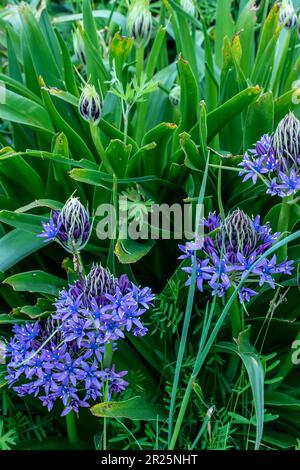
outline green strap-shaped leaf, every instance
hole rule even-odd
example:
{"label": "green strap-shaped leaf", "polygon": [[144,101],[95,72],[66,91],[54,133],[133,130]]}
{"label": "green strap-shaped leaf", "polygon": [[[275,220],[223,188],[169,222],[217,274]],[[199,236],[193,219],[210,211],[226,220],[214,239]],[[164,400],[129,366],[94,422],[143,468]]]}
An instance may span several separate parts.
{"label": "green strap-shaped leaf", "polygon": [[41,222],[46,220],[48,218],[46,217],[36,215],[19,213],[11,211],[3,210],[0,213],[0,222],[2,222],[12,226],[16,228],[24,230],[31,233],[37,234],[41,232],[42,230]]}
{"label": "green strap-shaped leaf", "polygon": [[105,151],[106,157],[115,175],[119,178],[125,177],[125,174],[132,147],[129,143],[129,145],[124,144],[121,140],[111,140],[108,146]]}
{"label": "green strap-shaped leaf", "polygon": [[23,291],[34,292],[53,295],[54,296],[58,295],[59,291],[65,287],[66,283],[63,279],[58,278],[58,277],[42,271],[38,270],[36,271],[31,271],[17,274],[9,277],[5,279],[4,283],[10,285],[14,290],[19,291]]}
{"label": "green strap-shaped leaf", "polygon": [[142,258],[151,250],[155,243],[155,240],[148,240],[143,243],[132,240],[128,238],[129,239],[119,239],[116,244],[115,249],[115,253],[120,263],[129,264],[134,263],[138,261]]}
{"label": "green strap-shaped leaf", "polygon": [[32,100],[18,94],[11,90],[6,89],[5,94],[5,102],[0,104],[0,118],[15,123],[21,124],[52,133],[54,132],[53,126],[49,115],[43,106]]}
{"label": "green strap-shaped leaf", "polygon": [[272,132],[274,124],[274,105],[273,96],[271,91],[263,94],[258,98],[258,100],[250,104],[247,114],[244,129],[244,150],[251,147],[260,139],[263,134]]}
{"label": "green strap-shaped leaf", "polygon": [[259,357],[255,351],[249,340],[249,329],[240,332],[237,341],[237,346],[230,343],[222,343],[218,345],[222,348],[226,350],[226,349],[236,353],[242,360],[247,371],[248,376],[252,391],[256,416],[256,435],[255,450],[259,449],[263,433],[264,419],[264,369]]}
{"label": "green strap-shaped leaf", "polygon": [[36,76],[43,76],[46,81],[52,86],[56,86],[60,88],[63,86],[61,72],[55,60],[50,47],[37,21],[31,11],[30,6],[24,3],[20,6],[19,11],[26,40],[30,53],[36,74]]}
{"label": "green strap-shaped leaf", "polygon": [[45,245],[42,239],[37,237],[36,234],[17,229],[16,229],[3,236],[0,240],[0,271],[4,272],[11,268],[17,263],[31,254],[37,251]]}
{"label": "green strap-shaped leaf", "polygon": [[[240,113],[252,102],[256,99],[261,92],[261,88],[258,86],[250,87],[242,91],[208,114],[207,116],[208,142],[212,140],[215,135],[229,122],[236,116]],[[197,134],[199,131],[199,124],[197,123],[189,132],[193,139],[197,142],[198,140]]]}

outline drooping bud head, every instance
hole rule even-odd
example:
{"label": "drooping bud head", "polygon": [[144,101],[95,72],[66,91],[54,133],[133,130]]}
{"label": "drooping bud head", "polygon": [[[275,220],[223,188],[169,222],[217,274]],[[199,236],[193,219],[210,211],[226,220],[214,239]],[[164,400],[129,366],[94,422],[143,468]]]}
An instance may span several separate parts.
{"label": "drooping bud head", "polygon": [[94,86],[87,84],[84,88],[80,97],[79,102],[79,112],[83,119],[97,127],[101,117],[102,102]]}
{"label": "drooping bud head", "polygon": [[293,5],[290,0],[283,0],[281,5],[280,7],[279,16],[279,22],[285,26],[285,28],[292,30],[297,28],[298,26],[298,18],[293,6]]}
{"label": "drooping bud head", "polygon": [[169,94],[169,99],[171,103],[174,107],[178,106],[180,102],[180,96],[181,90],[179,85],[175,85],[172,89]]}
{"label": "drooping bud head", "polygon": [[129,9],[127,20],[127,28],[128,32],[134,39],[137,47],[146,47],[150,39],[152,30],[152,17],[149,6],[149,0],[133,0]]}
{"label": "drooping bud head", "polygon": [[300,123],[293,113],[294,112],[289,112],[279,123],[273,137],[272,145],[274,149],[277,158],[284,157],[291,163],[297,163],[297,160],[300,156]]}

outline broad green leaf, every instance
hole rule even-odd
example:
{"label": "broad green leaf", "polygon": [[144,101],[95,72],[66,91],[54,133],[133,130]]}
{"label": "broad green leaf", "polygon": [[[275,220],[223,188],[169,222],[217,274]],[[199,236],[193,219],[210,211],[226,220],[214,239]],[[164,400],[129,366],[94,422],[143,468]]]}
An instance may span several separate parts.
{"label": "broad green leaf", "polygon": [[202,170],[203,171],[205,167],[205,162],[200,156],[199,150],[194,142],[191,138],[190,135],[185,132],[181,134],[180,135],[180,144],[183,150],[185,155],[185,159],[184,162],[186,166],[192,169],[198,170]]}
{"label": "broad green leaf", "polygon": [[35,320],[45,316],[49,316],[50,314],[54,312],[55,308],[54,304],[49,300],[44,298],[38,298],[36,304],[34,305],[23,305],[20,309],[20,313],[24,314],[25,315],[29,318]]}
{"label": "broad green leaf", "polygon": [[41,197],[44,193],[44,186],[41,178],[31,165],[30,165],[20,156],[15,154],[12,149],[8,148],[0,150],[0,168],[1,182],[7,194],[14,200],[20,199],[22,202],[26,202],[25,196],[30,200]]}
{"label": "broad green leaf", "polygon": [[22,291],[35,292],[43,294],[49,294],[54,296],[58,295],[59,291],[65,287],[66,283],[65,281],[51,274],[41,271],[30,271],[11,276],[5,279],[4,283],[10,285],[14,290],[18,291]]}
{"label": "broad green leaf", "polygon": [[119,178],[124,177],[126,170],[132,147],[129,143],[129,145],[124,144],[121,140],[111,140],[109,145],[105,151],[106,157],[115,175]]}
{"label": "broad green leaf", "polygon": [[129,239],[119,239],[116,244],[115,249],[115,253],[121,263],[128,264],[134,263],[138,261],[142,258],[151,250],[155,243],[155,240],[148,240],[143,243],[139,242]]}
{"label": "broad green leaf", "polygon": [[[274,103],[274,126],[276,126],[283,117],[290,111],[298,108],[300,100],[300,87],[296,86],[276,99]],[[297,85],[300,84],[296,81]]]}
{"label": "broad green leaf", "polygon": [[220,68],[222,64],[222,55],[223,41],[225,36],[227,36],[231,39],[234,32],[234,23],[231,14],[231,8],[232,0],[217,0],[216,21],[216,36],[215,45],[216,53],[215,51],[216,59],[216,63]]}
{"label": "broad green leaf", "polygon": [[0,240],[0,271],[4,272],[11,268],[17,263],[31,254],[37,251],[45,245],[42,239],[37,237],[35,234],[18,229],[15,229],[10,232],[4,236]]}
{"label": "broad green leaf", "polygon": [[150,421],[164,420],[166,416],[165,410],[162,406],[155,404],[147,402],[144,398],[140,397],[134,397],[128,400],[116,402],[111,401],[102,403],[95,405],[90,409],[93,415],[98,417],[115,418],[125,418],[133,420]]}
{"label": "broad green leaf", "polygon": [[37,77],[42,75],[50,86],[56,86],[60,88],[63,86],[62,78],[59,67],[56,63],[52,52],[48,42],[42,32],[37,21],[31,11],[30,7],[24,3],[20,7],[20,15],[28,46]]}
{"label": "broad green leaf", "polygon": [[[208,142],[212,140],[215,135],[231,120],[245,109],[252,102],[257,98],[261,91],[260,87],[256,86],[254,87],[250,87],[246,89],[239,93],[211,112],[207,116]],[[196,124],[189,133],[194,138],[199,130],[199,126],[200,125]]]}
{"label": "broad green leaf", "polygon": [[[23,323],[24,321],[25,320],[17,319],[8,314],[0,314],[0,325],[20,323]],[[1,389],[1,384],[0,387]]]}
{"label": "broad green leaf", "polygon": [[232,350],[239,355],[242,360],[247,371],[248,376],[252,391],[256,416],[256,434],[255,449],[258,450],[260,446],[263,434],[264,418],[264,369],[260,359],[256,353],[253,346],[250,344],[249,337],[249,329],[240,332],[237,341],[237,346],[226,343],[225,348]]}
{"label": "broad green leaf", "polygon": [[161,123],[153,128],[145,134],[141,145],[145,146],[153,143],[157,144],[153,148],[151,155],[151,157],[145,154],[143,160],[143,174],[146,175],[152,174],[157,176],[162,177],[168,163],[168,152],[167,154],[169,140],[176,130],[178,129],[176,124],[170,123]]}
{"label": "broad green leaf", "polygon": [[6,89],[5,94],[5,102],[0,102],[0,118],[12,122],[26,125],[36,129],[45,131],[51,133],[55,132],[49,115],[43,106],[34,101],[16,93],[12,90]]}
{"label": "broad green leaf", "polygon": [[128,57],[133,46],[133,38],[130,38],[123,36],[122,37],[118,31],[114,36],[111,42],[110,47],[110,61],[111,67],[114,62],[116,67],[116,72],[120,81],[122,78],[122,74],[123,66],[125,62]]}
{"label": "broad green leaf", "polygon": [[[275,231],[276,226],[277,227],[281,209],[281,203],[274,205],[267,214],[264,219],[266,224],[268,221]],[[300,220],[300,206],[297,204],[292,204],[291,207],[289,223],[289,230],[292,231],[299,222]]]}
{"label": "broad green leaf", "polygon": [[[255,77],[257,77],[259,69],[265,65],[263,60],[266,55],[265,53],[269,46],[273,41],[273,39],[278,27],[279,13],[279,4],[276,2],[270,11],[268,16],[263,26],[255,61],[254,66],[252,72],[252,77],[255,81]],[[272,55],[274,52],[272,50]]]}
{"label": "broad green leaf", "polygon": [[0,221],[4,223],[14,227],[20,229],[36,234],[40,233],[42,231],[42,227],[41,222],[47,220],[47,217],[39,216],[38,215],[26,214],[18,212],[14,212],[5,210],[1,210],[0,213]]}
{"label": "broad green leaf", "polygon": [[265,397],[265,401],[266,405],[270,405],[276,407],[288,407],[294,409],[295,411],[299,410],[300,405],[300,401],[299,399],[292,396],[287,393],[269,390],[270,391],[266,391]]}
{"label": "broad green leaf", "polygon": [[250,148],[260,139],[263,134],[268,133],[272,133],[274,124],[274,105],[272,92],[268,92],[263,94],[255,102],[250,104],[247,114],[245,123],[244,140],[244,150]]}
{"label": "broad green leaf", "polygon": [[189,63],[180,56],[177,63],[178,70],[180,82],[181,92],[180,99],[181,121],[177,132],[189,131],[196,121],[198,108],[198,92],[197,83],[194,75],[190,67]]}
{"label": "broad green leaf", "polygon": [[249,0],[241,12],[238,18],[236,25],[236,32],[240,32],[240,38],[242,51],[242,55],[240,64],[241,68],[247,76],[249,72],[250,65],[254,51],[254,30],[256,22],[256,8],[254,0]]}

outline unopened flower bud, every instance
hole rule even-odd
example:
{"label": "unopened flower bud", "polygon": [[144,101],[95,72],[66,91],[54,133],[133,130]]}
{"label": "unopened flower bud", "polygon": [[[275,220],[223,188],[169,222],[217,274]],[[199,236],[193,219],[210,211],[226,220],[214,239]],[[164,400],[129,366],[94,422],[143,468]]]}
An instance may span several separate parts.
{"label": "unopened flower bud", "polygon": [[275,153],[278,158],[285,157],[290,164],[297,164],[298,160],[300,156],[300,123],[293,113],[294,112],[289,112],[279,123],[273,137],[273,141],[272,143]]}
{"label": "unopened flower bud", "polygon": [[0,364],[5,364],[6,362],[7,348],[6,343],[2,340],[0,340]]}
{"label": "unopened flower bud", "polygon": [[137,47],[146,47],[150,39],[152,30],[152,18],[151,13],[149,7],[149,0],[133,0],[128,13],[127,24],[127,29],[129,33],[134,39]]}
{"label": "unopened flower bud", "polygon": [[98,301],[107,294],[114,294],[116,290],[117,283],[117,279],[111,274],[109,270],[102,267],[101,264],[94,264],[91,270],[86,278],[86,293],[89,298],[94,298]]}
{"label": "unopened flower bud", "polygon": [[193,17],[195,14],[195,6],[193,0],[180,0],[180,5],[183,10],[188,14]]}
{"label": "unopened flower bud", "polygon": [[79,27],[77,27],[73,32],[73,45],[74,51],[79,61],[84,65],[86,65],[86,60],[84,42]]}
{"label": "unopened flower bud", "polygon": [[75,197],[71,197],[65,204],[60,212],[53,212],[53,220],[58,229],[56,237],[59,242],[63,245],[65,249],[71,253],[74,253],[74,250],[78,251],[85,246],[89,238],[91,231],[91,226],[87,209],[80,203],[79,199]]}
{"label": "unopened flower bud", "polygon": [[94,86],[87,84],[84,88],[80,97],[79,104],[79,111],[81,116],[88,122],[96,126],[97,126],[101,118],[102,102]]}
{"label": "unopened flower bud", "polygon": [[290,0],[283,0],[281,5],[280,7],[279,16],[279,22],[285,26],[285,28],[292,30],[297,28],[298,24],[298,18],[293,6],[293,5]]}
{"label": "unopened flower bud", "polygon": [[237,209],[231,213],[227,216],[224,222],[225,246],[226,252],[231,251],[234,253],[238,253],[251,252],[251,250],[256,244],[257,240],[257,236],[253,222],[251,218],[241,210]]}
{"label": "unopened flower bud", "polygon": [[179,85],[175,85],[172,89],[169,94],[169,99],[172,105],[176,107],[177,106],[180,104],[180,96],[181,90]]}

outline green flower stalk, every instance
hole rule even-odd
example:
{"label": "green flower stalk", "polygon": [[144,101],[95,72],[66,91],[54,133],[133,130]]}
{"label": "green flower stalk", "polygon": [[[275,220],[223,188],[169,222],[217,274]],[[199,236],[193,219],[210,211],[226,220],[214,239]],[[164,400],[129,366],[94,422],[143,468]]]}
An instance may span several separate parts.
{"label": "green flower stalk", "polygon": [[127,20],[127,29],[129,34],[134,38],[136,47],[141,48],[145,48],[150,40],[152,29],[152,17],[149,6],[149,0],[134,0],[131,4],[129,10]]}

